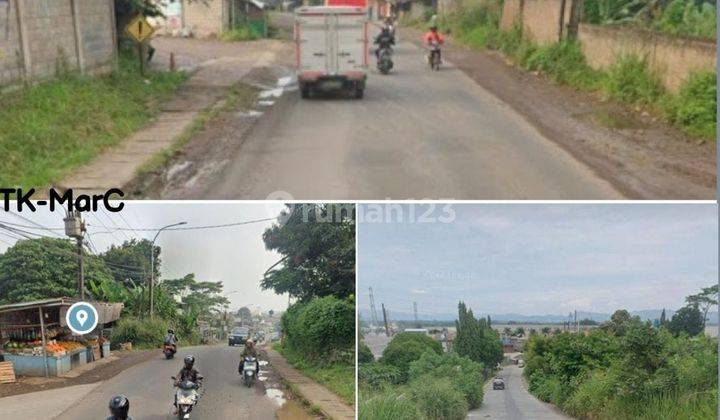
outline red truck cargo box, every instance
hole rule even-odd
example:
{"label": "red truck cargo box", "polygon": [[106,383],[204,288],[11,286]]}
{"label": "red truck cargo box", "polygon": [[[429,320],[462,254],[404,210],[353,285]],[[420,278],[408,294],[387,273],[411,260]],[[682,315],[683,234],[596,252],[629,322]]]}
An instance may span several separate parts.
{"label": "red truck cargo box", "polygon": [[326,0],[326,6],[344,6],[363,7],[363,8],[367,7],[367,0]]}

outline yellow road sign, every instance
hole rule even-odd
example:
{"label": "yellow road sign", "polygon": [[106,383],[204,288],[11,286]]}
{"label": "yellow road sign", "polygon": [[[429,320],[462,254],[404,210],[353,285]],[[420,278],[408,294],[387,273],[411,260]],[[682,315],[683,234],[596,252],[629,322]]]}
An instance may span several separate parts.
{"label": "yellow road sign", "polygon": [[138,15],[126,26],[126,30],[127,34],[131,36],[134,40],[140,43],[151,37],[155,30],[142,15]]}

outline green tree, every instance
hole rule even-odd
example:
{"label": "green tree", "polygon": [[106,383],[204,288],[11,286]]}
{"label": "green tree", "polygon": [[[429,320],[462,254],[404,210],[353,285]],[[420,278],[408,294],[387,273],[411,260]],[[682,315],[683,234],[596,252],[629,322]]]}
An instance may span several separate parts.
{"label": "green tree", "polygon": [[502,361],[503,356],[502,345],[500,339],[499,334],[490,327],[485,318],[476,319],[473,314],[472,310],[467,308],[463,302],[459,302],[458,307],[458,319],[456,322],[456,337],[453,343],[454,350],[460,355],[468,357],[469,359],[483,364],[486,366],[493,366]]}
{"label": "green tree", "polygon": [[437,341],[427,335],[415,333],[408,333],[405,332],[395,335],[383,352],[380,362],[394,366],[400,370],[401,376],[403,381],[407,380],[409,368],[411,362],[419,359],[425,351],[430,351],[439,355],[443,353],[442,345]]}
{"label": "green tree", "polygon": [[[133,283],[137,285],[142,284],[149,284],[151,268],[151,263],[150,259],[152,242],[146,239],[139,240],[134,239],[123,242],[122,246],[113,245],[104,253],[101,256],[111,271],[115,280],[129,287]],[[153,248],[155,280],[159,279],[161,262],[160,258],[161,248],[157,246]]]}
{"label": "green tree", "polygon": [[263,238],[267,249],[275,251],[282,255],[282,260],[267,272],[261,282],[262,289],[272,289],[278,294],[287,293],[305,302],[315,297],[334,296],[346,298],[354,294],[355,288],[355,217],[354,206],[339,204],[299,204],[294,207],[289,205],[280,217],[285,223],[277,224],[265,231]]}
{"label": "green tree", "polygon": [[[78,293],[78,277],[79,269],[76,246],[71,240],[55,238],[39,238],[18,241],[0,257],[0,301],[7,303],[13,303],[58,297],[76,297]],[[112,279],[112,275],[100,258],[92,255],[84,255],[84,272],[86,284]]]}
{"label": "green tree", "polygon": [[707,315],[712,307],[718,305],[718,286],[717,284],[710,287],[703,288],[700,293],[686,297],[687,306],[696,306],[702,311],[703,323],[703,330],[707,319]]}
{"label": "green tree", "polygon": [[696,305],[688,305],[677,311],[673,316],[668,326],[668,328],[672,333],[676,335],[684,332],[691,336],[696,336],[704,331],[704,316]]}

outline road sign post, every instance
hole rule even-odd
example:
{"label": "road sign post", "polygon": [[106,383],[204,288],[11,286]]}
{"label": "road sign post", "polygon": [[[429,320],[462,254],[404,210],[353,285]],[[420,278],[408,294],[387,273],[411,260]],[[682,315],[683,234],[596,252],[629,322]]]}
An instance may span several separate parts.
{"label": "road sign post", "polygon": [[146,40],[150,39],[153,34],[156,31],[143,15],[138,15],[126,26],[125,31],[138,45],[138,54],[140,62],[140,69],[141,75],[144,75],[144,64],[145,60],[143,47]]}

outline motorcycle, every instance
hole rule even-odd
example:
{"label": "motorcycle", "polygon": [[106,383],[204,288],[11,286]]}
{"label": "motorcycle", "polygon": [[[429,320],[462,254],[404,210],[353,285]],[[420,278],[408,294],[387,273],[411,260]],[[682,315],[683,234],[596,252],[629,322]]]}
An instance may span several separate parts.
{"label": "motorcycle", "polygon": [[[188,380],[180,382],[177,386],[178,390],[176,392],[177,414],[177,418],[180,420],[185,420],[190,419],[190,414],[197,403],[199,398],[198,390],[202,377],[198,375],[198,383],[193,382]],[[176,382],[176,377],[172,376],[171,379]]]}
{"label": "motorcycle", "polygon": [[253,385],[257,377],[257,362],[255,357],[247,356],[249,357],[245,357],[243,367],[243,382],[245,386],[250,387]]}
{"label": "motorcycle", "polygon": [[377,57],[377,67],[379,71],[383,74],[388,74],[394,66],[391,56],[392,55],[392,51],[390,47],[382,47],[378,50]]}
{"label": "motorcycle", "polygon": [[428,61],[431,70],[439,71],[441,62],[440,55],[440,44],[436,41],[432,41],[429,48]]}
{"label": "motorcycle", "polygon": [[165,344],[163,350],[164,356],[165,354],[166,359],[170,359],[174,358],[176,351],[175,347],[169,344]]}

